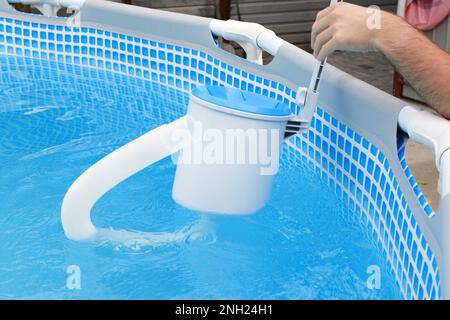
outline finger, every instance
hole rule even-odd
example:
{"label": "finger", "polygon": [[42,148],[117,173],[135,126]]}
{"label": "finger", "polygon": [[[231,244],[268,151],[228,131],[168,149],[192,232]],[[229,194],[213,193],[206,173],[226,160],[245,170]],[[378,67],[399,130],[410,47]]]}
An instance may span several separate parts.
{"label": "finger", "polygon": [[327,29],[330,25],[330,19],[327,17],[326,17],[319,20],[315,20],[317,21],[313,24],[311,34],[311,47],[314,48],[315,43],[317,35],[319,35],[323,30]]}
{"label": "finger", "polygon": [[316,37],[313,49],[314,55],[315,56],[317,57],[322,48],[324,44],[331,40],[333,36],[333,31],[331,27],[329,27],[316,36]]}
{"label": "finger", "polygon": [[335,6],[329,6],[319,12],[318,13],[316,16],[316,20],[319,20],[326,16],[330,13],[335,9]]}
{"label": "finger", "polygon": [[339,44],[336,40],[335,38],[332,38],[322,46],[317,56],[317,59],[321,61],[322,60],[323,60],[329,55],[334,52],[334,51],[339,50]]}

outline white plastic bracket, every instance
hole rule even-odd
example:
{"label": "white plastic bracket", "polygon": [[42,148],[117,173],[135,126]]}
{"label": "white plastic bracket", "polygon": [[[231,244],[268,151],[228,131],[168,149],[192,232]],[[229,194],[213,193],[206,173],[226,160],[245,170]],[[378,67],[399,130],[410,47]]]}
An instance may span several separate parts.
{"label": "white plastic bracket", "polygon": [[299,87],[297,91],[296,98],[296,104],[301,107],[300,119],[299,120],[301,124],[300,133],[307,131],[309,129],[315,110],[318,101],[319,93],[319,89],[324,67],[326,62],[326,58],[325,60],[318,62],[314,68],[310,83],[308,88],[303,87]]}
{"label": "white plastic bracket", "polygon": [[[287,43],[276,36],[274,32],[258,24],[231,20],[224,21],[212,19],[210,25],[211,32],[215,35],[223,37],[225,39],[237,42],[243,47],[247,55],[247,59],[256,63],[262,64],[262,49],[275,56],[281,46]],[[326,59],[323,61],[318,61],[314,69],[309,87],[308,88],[300,87],[297,92],[296,103],[302,108],[301,115],[292,121],[292,127],[300,128],[295,133],[301,133],[308,130],[317,104],[319,92],[319,87],[322,74]],[[293,132],[288,131],[287,137],[292,136]],[[337,0],[331,0],[332,5]]]}
{"label": "white plastic bracket", "polygon": [[434,111],[428,108],[422,107],[405,106],[401,111],[399,115],[399,125],[409,136],[412,140],[424,145],[433,149],[436,157],[436,166],[439,171],[441,167],[442,157],[445,152],[450,149],[450,122],[439,115]]}
{"label": "white plastic bracket", "polygon": [[77,11],[81,10],[81,8],[86,0],[9,0],[10,3],[19,3],[29,5],[39,10],[43,15],[48,16],[56,16],[59,9],[65,7],[72,10]]}
{"label": "white plastic bracket", "polygon": [[[299,87],[297,91],[296,100],[296,104],[301,107],[301,111],[299,120],[301,125],[299,133],[306,132],[309,128],[317,105],[319,94],[319,90],[324,68],[326,63],[326,58],[321,61],[317,60],[317,62],[313,71],[310,83],[308,88],[303,87]],[[330,0],[330,6],[334,5],[341,0]]]}
{"label": "white plastic bracket", "polygon": [[211,32],[215,35],[230,41],[234,41],[241,45],[245,52],[248,60],[258,64],[263,64],[262,53],[264,50],[273,55],[275,55],[281,46],[287,42],[277,37],[275,33],[259,24],[232,20],[225,21],[221,20],[213,19],[210,23]]}

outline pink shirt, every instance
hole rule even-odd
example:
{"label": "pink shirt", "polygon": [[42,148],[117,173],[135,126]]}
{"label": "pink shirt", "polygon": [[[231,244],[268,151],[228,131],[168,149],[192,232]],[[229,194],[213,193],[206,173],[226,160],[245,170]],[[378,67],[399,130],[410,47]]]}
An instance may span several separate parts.
{"label": "pink shirt", "polygon": [[449,15],[450,9],[450,0],[408,0],[407,5],[405,11],[405,19],[411,24],[417,28],[423,30],[432,30],[442,22]]}

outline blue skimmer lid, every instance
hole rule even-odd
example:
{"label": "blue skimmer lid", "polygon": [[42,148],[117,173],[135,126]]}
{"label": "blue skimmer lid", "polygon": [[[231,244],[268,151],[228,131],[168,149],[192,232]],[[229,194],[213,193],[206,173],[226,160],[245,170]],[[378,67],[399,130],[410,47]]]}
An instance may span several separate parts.
{"label": "blue skimmer lid", "polygon": [[288,106],[284,103],[272,98],[263,95],[242,90],[230,87],[214,86],[207,85],[205,86],[198,86],[192,91],[193,96],[210,103],[230,109],[248,113],[266,116],[277,117],[277,116],[284,117],[291,115],[291,112]]}

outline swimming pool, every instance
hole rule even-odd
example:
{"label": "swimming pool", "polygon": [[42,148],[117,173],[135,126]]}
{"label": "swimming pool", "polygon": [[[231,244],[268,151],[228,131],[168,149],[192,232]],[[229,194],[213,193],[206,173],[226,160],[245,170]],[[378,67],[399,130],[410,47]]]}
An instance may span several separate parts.
{"label": "swimming pool", "polygon": [[[403,103],[329,66],[311,130],[306,134],[291,138],[283,151],[282,168],[269,204],[259,215],[237,218],[204,216],[179,208],[169,200],[174,167],[170,161],[164,161],[140,173],[113,190],[94,208],[93,219],[102,229],[95,242],[73,242],[65,238],[60,223],[59,210],[64,193],[78,175],[101,157],[160,124],[178,118],[185,110],[188,92],[198,84],[228,85],[273,97],[288,104],[293,112],[301,111],[295,103],[297,86],[308,84],[312,57],[287,43],[282,45],[269,65],[257,65],[221,51],[214,42],[209,27],[210,20],[97,1],[86,1],[83,7],[80,25],[68,26],[66,19],[21,14],[1,1],[0,36],[2,103],[2,193],[7,200],[2,204],[1,297],[6,298],[307,298],[440,298],[440,275],[432,239],[420,220],[434,214],[411,175],[404,158],[405,135],[397,133],[397,118]],[[83,276],[82,290],[71,290],[66,287],[68,266],[78,266]],[[369,266],[379,266],[383,282],[380,290],[370,290],[366,284]]]}
{"label": "swimming pool", "polygon": [[[284,161],[270,204],[255,216],[242,217],[203,216],[179,207],[170,199],[175,166],[168,158],[115,188],[93,210],[94,223],[104,227],[96,239],[85,243],[72,243],[63,235],[59,214],[62,198],[73,179],[99,158],[161,123],[172,119],[186,108],[188,98],[184,92],[153,82],[82,67],[77,67],[31,59],[10,59],[2,55],[0,59],[2,70],[3,106],[1,115],[2,155],[3,197],[0,238],[3,253],[0,292],[2,298],[242,298],[252,299],[277,298],[399,298],[400,294],[378,250],[349,211],[318,176],[299,163]],[[83,278],[81,290],[71,291],[65,287],[65,268],[69,265],[79,265]],[[372,265],[381,267],[383,284],[380,290],[368,290],[366,269]]]}

